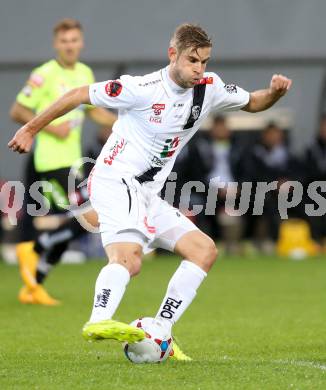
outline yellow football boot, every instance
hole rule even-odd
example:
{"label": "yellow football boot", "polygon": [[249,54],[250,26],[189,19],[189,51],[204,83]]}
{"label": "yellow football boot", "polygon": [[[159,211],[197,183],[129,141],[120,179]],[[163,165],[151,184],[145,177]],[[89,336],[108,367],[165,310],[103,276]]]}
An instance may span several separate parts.
{"label": "yellow football boot", "polygon": [[20,274],[23,281],[26,285],[31,290],[35,288],[37,284],[36,279],[36,269],[39,258],[39,256],[34,250],[34,244],[33,240],[28,242],[24,242],[17,244],[16,248],[16,252],[19,265]]}
{"label": "yellow football boot", "polygon": [[23,304],[33,304],[35,303],[34,300],[31,290],[26,286],[23,286],[20,290],[18,296],[18,300]]}
{"label": "yellow football boot", "polygon": [[143,340],[145,337],[145,333],[142,329],[120,322],[112,320],[103,320],[98,322],[92,323],[86,323],[82,330],[82,335],[86,341],[91,341],[107,339],[111,339],[116,340],[122,342],[134,343]]}
{"label": "yellow football boot", "polygon": [[34,302],[32,303],[48,306],[56,306],[61,304],[61,302],[51,297],[42,285],[38,284],[37,283],[31,291],[31,292]]}
{"label": "yellow football boot", "polygon": [[183,352],[176,342],[174,338],[173,339],[173,348],[169,358],[174,360],[181,361],[192,361],[192,359]]}

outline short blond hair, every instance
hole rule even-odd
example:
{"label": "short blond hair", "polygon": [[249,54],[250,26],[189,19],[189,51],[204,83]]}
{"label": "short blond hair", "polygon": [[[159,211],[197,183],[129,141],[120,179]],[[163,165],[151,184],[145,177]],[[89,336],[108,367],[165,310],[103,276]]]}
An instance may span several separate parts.
{"label": "short blond hair", "polygon": [[185,23],[178,26],[175,31],[172,37],[170,42],[170,46],[175,48],[179,53],[188,48],[192,48],[195,50],[206,47],[212,47],[212,41],[211,39],[203,28],[196,24]]}
{"label": "short blond hair", "polygon": [[53,29],[53,35],[57,35],[59,33],[58,32],[71,30],[72,29],[77,29],[81,31],[83,31],[83,28],[81,24],[78,20],[71,18],[64,18],[56,23]]}

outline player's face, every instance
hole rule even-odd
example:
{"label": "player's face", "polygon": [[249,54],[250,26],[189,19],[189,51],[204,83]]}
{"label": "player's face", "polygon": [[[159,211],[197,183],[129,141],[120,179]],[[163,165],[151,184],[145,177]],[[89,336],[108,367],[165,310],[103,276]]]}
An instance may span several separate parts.
{"label": "player's face", "polygon": [[65,31],[60,31],[55,35],[54,40],[54,47],[57,53],[57,57],[63,64],[67,66],[71,66],[75,64],[78,60],[82,49],[84,45],[83,42],[83,36],[82,32],[78,29],[72,29]]}
{"label": "player's face", "polygon": [[211,135],[214,140],[226,140],[230,139],[231,134],[229,129],[226,125],[224,121],[218,121],[214,123],[212,128],[211,131]]}
{"label": "player's face", "polygon": [[274,127],[273,128],[266,130],[268,131],[263,132],[263,142],[267,147],[272,148],[274,147],[282,144],[284,140],[283,132],[280,128]]}
{"label": "player's face", "polygon": [[177,53],[176,49],[172,48],[169,48],[169,52],[171,75],[174,80],[179,85],[184,88],[190,88],[194,87],[203,76],[211,53],[211,48],[209,47],[195,49],[193,48],[184,49],[181,53]]}

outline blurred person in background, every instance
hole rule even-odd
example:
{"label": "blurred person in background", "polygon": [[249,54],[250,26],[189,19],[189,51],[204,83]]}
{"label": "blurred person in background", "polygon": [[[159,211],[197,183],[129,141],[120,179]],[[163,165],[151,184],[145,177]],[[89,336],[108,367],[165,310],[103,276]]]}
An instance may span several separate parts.
{"label": "blurred person in background", "polygon": [[226,252],[235,253],[239,251],[239,242],[241,238],[243,225],[241,216],[232,216],[228,214],[225,203],[227,194],[237,198],[238,186],[233,182],[238,182],[239,178],[239,163],[240,149],[235,143],[231,136],[231,132],[226,122],[226,118],[220,115],[214,115],[213,122],[209,134],[213,157],[213,161],[211,169],[206,180],[209,182],[213,179],[225,183],[225,187],[218,189],[218,196],[216,214],[214,217],[207,216],[211,222],[213,236],[217,238],[222,238],[225,244]]}
{"label": "blurred person in background", "polygon": [[[88,105],[81,105],[72,111],[52,122],[37,135],[33,156],[28,160],[27,169],[25,173],[25,183],[28,189],[35,180],[46,180],[52,185],[52,193],[44,193],[50,201],[51,206],[56,213],[65,213],[64,205],[69,205],[71,196],[75,195],[81,204],[88,199],[86,188],[78,189],[75,194],[68,194],[68,175],[75,161],[82,157],[81,133],[85,114],[97,124],[111,128],[116,118],[114,114],[102,108]],[[74,88],[95,82],[92,70],[87,66],[79,61],[80,54],[84,46],[82,26],[79,21],[72,19],[62,19],[53,28],[53,47],[57,56],[33,70],[26,84],[17,97],[10,111],[10,115],[13,120],[21,124],[25,124],[50,105],[66,92]],[[68,246],[69,242],[86,232],[75,218],[69,218],[65,223],[55,230],[42,233],[35,241],[26,241],[17,245],[17,254],[20,267],[20,272],[25,285],[19,292],[19,300],[23,303],[29,303],[49,305],[55,305],[59,303],[49,295],[42,285],[51,268],[60,260],[61,256]],[[85,177],[82,171],[76,171],[77,180],[80,184]],[[96,220],[97,216],[90,213],[89,217]],[[28,224],[24,223],[24,231],[28,230]]]}
{"label": "blurred person in background", "polygon": [[98,156],[106,142],[108,138],[112,132],[112,127],[106,126],[102,126],[97,133],[96,136],[95,140],[91,144],[85,151],[85,155],[89,158],[95,161],[93,162],[85,163],[84,168],[85,177],[89,176],[91,172],[95,162]]}
{"label": "blurred person in background", "polygon": [[[177,174],[176,184],[177,183],[176,195],[174,205],[178,208],[181,200],[182,188],[186,183],[199,181],[205,185],[205,191],[201,192],[193,190],[190,199],[190,210],[182,210],[200,229],[214,239],[222,238],[226,243],[226,249],[231,252],[237,251],[238,241],[241,236],[242,224],[241,218],[229,216],[225,211],[225,203],[227,188],[229,192],[237,193],[237,188],[227,184],[238,180],[238,171],[239,149],[231,138],[231,133],[223,116],[217,114],[212,117],[212,123],[209,130],[203,130],[196,133],[195,135],[182,150],[175,163],[174,170]],[[205,214],[208,187],[212,178],[219,178],[219,182],[226,182],[225,188],[219,188],[217,204],[217,214],[213,216]],[[196,215],[192,215],[191,210],[194,205],[203,207],[202,211]]]}
{"label": "blurred person in background", "polygon": [[[314,181],[326,181],[326,113],[321,118],[317,134],[311,145],[306,149],[304,157],[305,184],[306,189],[310,183]],[[326,215],[320,216],[312,216],[308,218],[312,231],[313,238],[325,246],[326,242]],[[323,189],[318,187],[317,192],[323,197]],[[312,200],[309,197],[309,204]]]}
{"label": "blurred person in background", "polygon": [[252,210],[247,212],[246,217],[249,229],[256,230],[258,240],[259,244],[264,251],[269,252],[274,249],[274,244],[278,237],[279,228],[281,220],[278,208],[278,198],[279,186],[287,180],[294,180],[298,178],[297,165],[297,160],[291,155],[290,150],[285,138],[284,130],[275,123],[270,122],[262,132],[260,139],[253,147],[243,153],[240,161],[242,181],[253,182],[254,184],[258,182],[269,182],[278,181],[278,189],[267,192],[265,196],[264,211],[262,216],[252,216]]}
{"label": "blurred person in background", "polygon": [[[181,210],[189,218],[203,231],[212,237],[212,233],[209,220],[205,217],[205,208],[207,197],[208,182],[207,177],[212,168],[213,162],[213,152],[207,130],[201,130],[195,134],[188,144],[184,146],[176,160],[173,171],[176,173],[176,190],[173,205]],[[187,204],[187,201],[184,202],[185,193],[183,191],[184,186],[190,182],[197,182],[199,181],[205,185],[205,191],[201,192],[192,189],[190,196],[188,210],[184,209],[183,203]],[[193,206],[202,206],[202,211],[194,216],[193,210]],[[162,197],[164,198],[165,192],[165,188],[162,191]]]}

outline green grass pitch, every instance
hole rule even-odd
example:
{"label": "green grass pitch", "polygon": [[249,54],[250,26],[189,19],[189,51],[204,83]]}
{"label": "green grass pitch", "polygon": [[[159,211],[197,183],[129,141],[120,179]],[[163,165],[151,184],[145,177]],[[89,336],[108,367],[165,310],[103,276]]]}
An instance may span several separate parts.
{"label": "green grass pitch", "polygon": [[[150,365],[134,365],[125,358],[120,345],[114,342],[86,343],[80,335],[82,325],[89,317],[93,294],[93,287],[98,271],[104,263],[100,261],[93,261],[83,265],[61,265],[54,270],[46,285],[50,292],[63,301],[63,306],[52,308],[20,305],[15,298],[20,284],[16,267],[0,264],[0,389],[127,389],[167,390],[250,389],[326,389],[326,259],[305,260],[300,262],[280,260],[272,257],[252,258],[233,257],[220,259],[201,288],[194,302],[176,326],[175,331],[185,352],[192,356],[195,361],[188,363],[169,361],[164,364]],[[179,263],[175,257],[158,256],[152,261],[145,261],[141,274],[131,282],[115,318],[128,322],[140,316],[154,316],[165,291],[166,284]]]}

